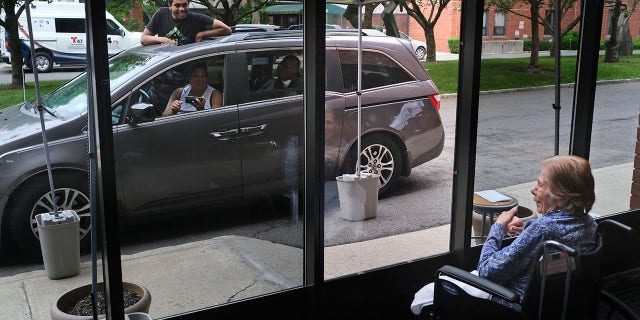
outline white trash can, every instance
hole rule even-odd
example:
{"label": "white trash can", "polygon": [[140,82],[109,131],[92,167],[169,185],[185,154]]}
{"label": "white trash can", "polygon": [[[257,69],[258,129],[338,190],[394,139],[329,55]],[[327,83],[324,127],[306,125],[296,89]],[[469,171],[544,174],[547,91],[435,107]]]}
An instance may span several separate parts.
{"label": "white trash can", "polygon": [[151,318],[147,313],[139,312],[132,312],[134,313],[125,314],[125,320],[151,320]]}
{"label": "white trash can", "polygon": [[49,213],[38,214],[36,217],[43,260],[45,268],[50,279],[59,279],[74,276],[79,273],[80,265],[79,217],[75,211],[71,210],[64,210],[57,214]]}
{"label": "white trash can", "polygon": [[340,207],[340,217],[349,221],[358,221],[373,218],[377,216],[378,194],[380,183],[380,176],[376,174],[362,173],[360,177],[354,174],[344,175],[336,177]]}

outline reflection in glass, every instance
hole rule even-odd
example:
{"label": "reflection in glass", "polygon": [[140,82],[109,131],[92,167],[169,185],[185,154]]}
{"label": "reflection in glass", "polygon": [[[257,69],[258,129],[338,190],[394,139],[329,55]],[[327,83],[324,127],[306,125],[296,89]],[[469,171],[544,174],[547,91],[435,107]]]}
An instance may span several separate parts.
{"label": "reflection in glass", "polygon": [[[343,42],[338,50],[327,50],[327,57],[335,57],[336,64],[326,64],[328,76],[340,77],[338,82],[328,81],[325,108],[325,194],[324,211],[325,278],[329,279],[443,252],[448,249],[453,158],[453,125],[445,125],[455,123],[455,99],[440,100],[437,88],[426,73],[412,51],[404,50],[401,42],[375,43],[385,38],[364,36],[363,40],[362,67],[361,124],[362,128],[361,149],[358,151],[358,54],[355,36]],[[356,177],[356,163],[359,156],[360,162],[359,170],[363,176],[367,174],[379,175],[378,195],[372,194],[367,180]]]}

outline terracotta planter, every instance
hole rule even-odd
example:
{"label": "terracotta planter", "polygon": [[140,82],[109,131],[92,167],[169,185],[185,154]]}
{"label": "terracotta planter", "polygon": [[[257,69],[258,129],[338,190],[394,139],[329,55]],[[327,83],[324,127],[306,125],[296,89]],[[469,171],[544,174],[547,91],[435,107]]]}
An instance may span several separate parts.
{"label": "terracotta planter", "polygon": [[[53,320],[93,320],[92,316],[80,316],[68,314],[63,311],[67,309],[91,293],[92,288],[91,283],[71,290],[65,293],[61,296],[52,304],[50,312],[51,318]],[[136,312],[148,313],[150,308],[151,298],[150,292],[143,286],[127,282],[123,282],[123,289],[127,289],[141,296],[140,301],[125,309],[125,314]],[[104,283],[98,283],[99,290],[103,290]],[[99,318],[104,318],[106,315],[100,315]]]}

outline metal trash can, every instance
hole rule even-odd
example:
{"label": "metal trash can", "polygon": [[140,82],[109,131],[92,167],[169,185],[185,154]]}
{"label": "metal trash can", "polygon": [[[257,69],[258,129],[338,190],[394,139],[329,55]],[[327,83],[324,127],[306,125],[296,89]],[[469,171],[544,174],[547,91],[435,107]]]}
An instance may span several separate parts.
{"label": "metal trash can", "polygon": [[37,224],[44,265],[50,279],[57,279],[74,276],[79,273],[80,267],[79,217],[75,211],[71,210],[64,210],[57,214],[51,213],[45,213],[36,215]]}

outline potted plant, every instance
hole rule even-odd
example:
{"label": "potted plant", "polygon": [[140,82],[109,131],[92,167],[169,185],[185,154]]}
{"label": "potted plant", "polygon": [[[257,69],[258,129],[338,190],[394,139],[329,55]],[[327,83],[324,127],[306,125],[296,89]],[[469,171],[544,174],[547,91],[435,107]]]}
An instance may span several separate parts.
{"label": "potted plant", "polygon": [[[52,320],[92,320],[92,304],[91,299],[92,285],[88,284],[68,291],[59,297],[51,306],[50,313]],[[136,313],[141,313],[148,314],[150,308],[151,298],[150,292],[144,286],[127,282],[123,282],[123,297],[125,301],[125,314]],[[104,318],[104,297],[100,293],[103,292],[104,283],[97,283],[99,294],[96,299],[98,304],[97,308],[101,318]],[[140,320],[140,317],[135,318]]]}

